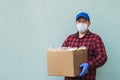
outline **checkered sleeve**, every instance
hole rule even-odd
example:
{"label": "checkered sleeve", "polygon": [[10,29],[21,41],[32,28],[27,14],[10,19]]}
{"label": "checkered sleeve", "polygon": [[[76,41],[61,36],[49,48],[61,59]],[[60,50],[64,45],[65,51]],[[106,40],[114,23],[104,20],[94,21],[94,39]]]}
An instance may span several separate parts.
{"label": "checkered sleeve", "polygon": [[69,35],[65,40],[63,44],[62,43],[62,47],[68,47]]}
{"label": "checkered sleeve", "polygon": [[90,69],[97,68],[103,65],[103,63],[104,65],[107,60],[107,58],[106,51],[102,40],[98,35],[95,40],[95,44],[94,45],[95,53],[98,55],[95,57],[96,58],[88,62],[90,66]]}

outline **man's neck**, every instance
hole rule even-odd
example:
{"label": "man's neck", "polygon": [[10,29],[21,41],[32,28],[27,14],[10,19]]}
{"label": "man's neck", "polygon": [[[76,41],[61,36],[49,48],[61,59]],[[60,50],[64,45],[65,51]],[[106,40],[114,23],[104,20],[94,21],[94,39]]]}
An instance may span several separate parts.
{"label": "man's neck", "polygon": [[79,38],[83,38],[87,32],[88,31],[81,33],[79,31]]}

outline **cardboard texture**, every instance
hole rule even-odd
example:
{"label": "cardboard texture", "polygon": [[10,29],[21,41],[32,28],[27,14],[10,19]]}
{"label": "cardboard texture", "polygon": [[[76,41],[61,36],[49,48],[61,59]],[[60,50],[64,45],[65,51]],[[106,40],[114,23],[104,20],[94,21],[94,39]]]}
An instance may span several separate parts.
{"label": "cardboard texture", "polygon": [[48,69],[48,75],[51,76],[66,76],[73,77],[78,76],[81,71],[80,67],[78,66],[82,63],[87,62],[87,51],[83,49],[81,50],[66,51],[62,50],[64,51],[47,51],[47,61],[48,65],[47,63]]}

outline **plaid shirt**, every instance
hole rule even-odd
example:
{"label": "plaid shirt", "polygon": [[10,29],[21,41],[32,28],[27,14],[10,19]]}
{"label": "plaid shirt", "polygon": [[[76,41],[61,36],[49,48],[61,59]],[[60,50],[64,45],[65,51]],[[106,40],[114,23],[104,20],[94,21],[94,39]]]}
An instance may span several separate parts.
{"label": "plaid shirt", "polygon": [[80,38],[79,37],[79,32],[78,32],[74,34],[72,34],[69,36],[67,38],[64,42],[62,46],[65,47],[77,47],[79,48],[81,46],[85,46],[87,48],[88,52],[88,59],[89,69],[85,76],[79,77],[65,77],[65,79],[63,80],[95,80],[96,72],[96,68],[100,67],[101,66],[106,62],[107,58],[106,51],[103,43],[100,37],[96,34],[92,33],[88,30],[84,37]]}

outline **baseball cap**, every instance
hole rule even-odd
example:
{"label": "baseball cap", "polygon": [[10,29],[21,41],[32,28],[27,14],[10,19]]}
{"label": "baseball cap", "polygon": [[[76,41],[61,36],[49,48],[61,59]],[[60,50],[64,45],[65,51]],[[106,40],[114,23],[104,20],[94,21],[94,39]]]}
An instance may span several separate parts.
{"label": "baseball cap", "polygon": [[76,20],[81,17],[83,17],[89,21],[90,21],[90,18],[88,14],[84,12],[81,12],[76,15]]}

